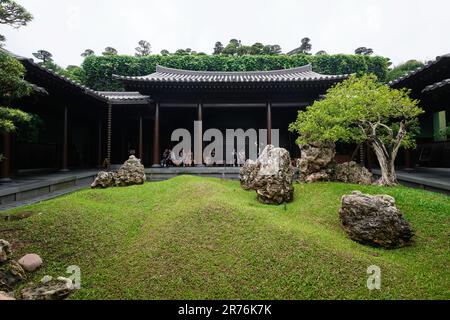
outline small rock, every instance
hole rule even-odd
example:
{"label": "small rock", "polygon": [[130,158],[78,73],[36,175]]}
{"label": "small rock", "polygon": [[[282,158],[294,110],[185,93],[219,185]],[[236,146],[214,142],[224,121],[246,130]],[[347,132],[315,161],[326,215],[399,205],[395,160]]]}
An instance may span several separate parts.
{"label": "small rock", "polygon": [[66,298],[76,290],[73,284],[71,279],[65,278],[63,277],[59,277],[55,280],[51,280],[44,284],[29,287],[25,288],[21,291],[21,295],[24,300],[62,300]]}
{"label": "small rock", "polygon": [[360,184],[364,185],[368,185],[372,184],[372,179],[373,175],[369,170],[353,161],[347,162],[341,164],[337,164],[335,170],[335,180],[340,182]]}
{"label": "small rock", "polygon": [[311,142],[307,144],[300,145],[301,155],[298,165],[300,169],[300,181],[310,183],[318,181],[328,181],[332,179],[335,163],[334,159],[336,152],[334,143],[318,142]]}
{"label": "small rock", "polygon": [[240,170],[240,183],[241,187],[245,190],[251,190],[255,187],[253,185],[256,177],[260,168],[260,164],[258,162],[251,160],[247,160],[244,165]]}
{"label": "small rock", "polygon": [[344,229],[351,239],[360,243],[375,246],[379,246],[390,249],[409,245],[414,234],[410,225],[404,218],[402,214],[396,207],[394,198],[387,195],[377,195],[375,196],[363,194],[359,191],[355,191],[350,195],[344,195],[342,198],[342,204],[339,213]]}
{"label": "small rock", "polygon": [[36,254],[27,254],[20,259],[18,260],[19,264],[23,267],[23,269],[27,271],[32,272],[39,268],[42,264],[43,262],[40,256]]}
{"label": "small rock", "polygon": [[11,245],[8,241],[1,239],[0,240],[0,264],[2,264],[6,262],[11,258],[12,254]]}
{"label": "small rock", "polygon": [[44,284],[46,284],[52,280],[53,280],[53,277],[48,275],[44,276],[41,280],[41,283]]}
{"label": "small rock", "polygon": [[0,292],[0,301],[3,301],[16,300],[12,294],[9,294],[5,292],[1,291]]}
{"label": "small rock", "polygon": [[92,184],[91,183],[91,188],[106,188],[114,186],[115,182],[116,174],[115,172],[111,172],[101,171],[101,173],[100,171]]}
{"label": "small rock", "polygon": [[18,283],[26,279],[27,278],[25,272],[19,263],[13,260],[11,260],[0,266],[0,290],[10,290]]}

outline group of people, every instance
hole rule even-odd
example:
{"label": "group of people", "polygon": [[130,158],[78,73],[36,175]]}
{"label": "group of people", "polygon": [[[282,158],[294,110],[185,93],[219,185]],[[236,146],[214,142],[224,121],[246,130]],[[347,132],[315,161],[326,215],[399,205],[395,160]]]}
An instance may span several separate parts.
{"label": "group of people", "polygon": [[[181,166],[188,167],[193,166],[197,164],[194,159],[193,154],[190,150],[186,152],[183,149],[177,156],[172,149],[168,148],[163,152],[161,160],[161,167],[168,167],[175,166],[179,167]],[[238,151],[237,153],[235,149],[232,154],[233,163],[229,165],[236,166],[240,166],[244,164],[246,160],[246,155],[244,150]],[[203,161],[206,166],[212,166],[223,165],[226,163],[223,159],[221,160],[215,160],[215,150],[213,150],[210,156],[204,157]]]}

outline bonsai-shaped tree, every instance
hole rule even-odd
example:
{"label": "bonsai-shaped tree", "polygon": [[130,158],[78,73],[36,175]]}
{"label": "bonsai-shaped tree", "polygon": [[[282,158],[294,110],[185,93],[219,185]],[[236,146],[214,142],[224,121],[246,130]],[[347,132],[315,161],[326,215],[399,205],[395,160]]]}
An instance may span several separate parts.
{"label": "bonsai-shaped tree", "polygon": [[378,185],[389,186],[397,185],[394,163],[400,146],[412,148],[415,144],[414,135],[417,131],[418,125],[418,115],[424,112],[418,105],[418,101],[410,98],[406,89],[399,90],[393,89],[378,82],[374,75],[365,75],[359,79],[353,75],[346,80],[329,89],[325,99],[316,102],[305,111],[299,111],[297,120],[289,126],[289,130],[299,133],[298,143],[302,144],[313,141],[328,142],[346,142],[360,143],[366,141],[373,147],[381,168],[381,177],[378,181]]}

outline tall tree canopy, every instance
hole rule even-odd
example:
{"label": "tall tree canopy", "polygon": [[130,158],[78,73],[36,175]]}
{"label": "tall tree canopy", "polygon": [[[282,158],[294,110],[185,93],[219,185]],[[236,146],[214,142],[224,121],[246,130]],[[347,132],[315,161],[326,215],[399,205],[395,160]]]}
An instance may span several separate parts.
{"label": "tall tree canopy", "polygon": [[[12,27],[17,28],[24,26],[33,19],[32,15],[22,6],[16,2],[12,0],[0,0],[0,24],[8,25]],[[1,47],[1,42],[5,41],[5,37],[0,34],[0,45]]]}
{"label": "tall tree canopy", "polygon": [[39,50],[35,53],[32,53],[34,57],[40,60],[42,60],[42,63],[45,64],[53,61],[53,56],[49,51],[43,50]]}
{"label": "tall tree canopy", "polygon": [[372,55],[374,52],[372,48],[360,47],[356,49],[355,50],[355,54],[368,55]]}
{"label": "tall tree canopy", "polygon": [[424,63],[421,62],[416,60],[410,60],[406,62],[395,67],[391,70],[388,73],[387,78],[387,82],[392,81],[405,75],[409,72],[417,69],[420,67],[424,66]]}
{"label": "tall tree canopy", "polygon": [[372,75],[365,75],[360,78],[352,76],[347,80],[328,90],[326,98],[316,102],[305,111],[299,111],[297,120],[290,125],[290,130],[299,133],[298,143],[302,144],[313,141],[330,142],[335,142],[339,141],[360,143],[366,141],[373,147],[381,168],[382,177],[377,183],[388,186],[397,184],[394,163],[400,146],[411,147],[415,145],[414,135],[417,129],[418,117],[423,111],[418,105],[418,101],[410,99],[407,90],[395,90],[377,81],[376,77]]}
{"label": "tall tree canopy", "polygon": [[86,49],[81,55],[83,57],[87,57],[95,54],[94,50],[90,49]]}
{"label": "tall tree canopy", "polygon": [[102,55],[106,56],[117,55],[118,53],[118,52],[115,48],[111,47],[106,47],[102,53]]}
{"label": "tall tree canopy", "polygon": [[216,42],[214,47],[213,54],[216,55],[221,54],[224,48],[223,44],[219,41],[217,42]]}
{"label": "tall tree canopy", "polygon": [[151,54],[151,45],[148,41],[144,40],[140,40],[138,44],[140,45],[135,49],[136,51],[136,56],[147,56]]}
{"label": "tall tree canopy", "polygon": [[17,60],[5,52],[0,50],[0,132],[10,132],[15,131],[18,124],[27,122],[31,120],[32,116],[20,110],[8,107],[13,100],[18,99],[30,94],[32,88],[30,84],[26,82],[23,78],[25,70],[22,64]]}

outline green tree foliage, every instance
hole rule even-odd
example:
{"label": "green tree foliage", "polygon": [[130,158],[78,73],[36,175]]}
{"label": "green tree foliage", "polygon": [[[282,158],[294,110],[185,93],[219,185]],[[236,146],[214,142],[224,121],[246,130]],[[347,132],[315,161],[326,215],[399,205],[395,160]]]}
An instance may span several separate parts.
{"label": "green tree foliage", "polygon": [[43,50],[39,50],[35,53],[32,53],[34,57],[42,61],[43,64],[48,63],[53,61],[53,56],[49,51]]}
{"label": "green tree foliage", "polygon": [[107,56],[113,56],[118,54],[118,52],[115,48],[111,47],[106,47],[102,53],[102,55]]}
{"label": "green tree foliage", "polygon": [[396,178],[394,164],[400,146],[413,147],[415,143],[414,137],[418,122],[417,117],[424,111],[418,107],[418,101],[410,99],[407,90],[395,90],[377,81],[374,75],[365,75],[359,78],[353,75],[347,80],[328,90],[326,98],[316,102],[305,111],[299,111],[297,120],[290,125],[290,130],[299,133],[298,143],[302,144],[313,141],[332,142],[342,141],[359,143],[368,141],[374,150],[380,164],[382,175],[378,184],[387,186],[396,184]]}
{"label": "green tree foliage", "polygon": [[86,57],[93,55],[95,55],[95,54],[94,50],[90,49],[87,49],[80,55],[85,58]]}
{"label": "green tree foliage", "polygon": [[373,53],[373,49],[364,47],[360,47],[355,50],[355,54],[368,55],[372,55]]}
{"label": "green tree foliage", "polygon": [[297,48],[288,52],[288,55],[301,54],[310,54],[310,52],[312,49],[311,41],[310,38],[306,37],[301,40],[301,43],[300,47]]}
{"label": "green tree foliage", "polygon": [[386,80],[387,82],[392,81],[401,77],[405,75],[411,71],[415,70],[420,67],[424,66],[424,63],[421,62],[416,60],[410,60],[406,62],[397,66],[388,72],[387,78]]}
{"label": "green tree foliage", "polygon": [[[22,6],[16,2],[12,0],[0,0],[0,24],[8,25],[12,27],[17,28],[24,26],[33,19],[32,15]],[[5,41],[5,37],[2,35],[0,35],[0,47],[3,41]]]}
{"label": "green tree foliage", "polygon": [[325,55],[328,53],[326,51],[322,50],[319,51],[315,54],[318,55]]}
{"label": "green tree foliage", "polygon": [[151,45],[148,41],[144,40],[140,40],[138,44],[140,45],[134,50],[136,50],[136,54],[135,55],[139,57],[140,56],[147,56],[151,54]]}
{"label": "green tree foliage", "polygon": [[221,54],[224,48],[223,44],[219,41],[217,42],[216,42],[213,50],[213,54],[216,55]]}
{"label": "green tree foliage", "polygon": [[355,73],[359,75],[367,73],[373,73],[383,82],[388,71],[388,59],[383,57],[358,55],[322,55],[316,56],[299,54],[290,56],[286,55],[246,55],[242,56],[208,55],[166,54],[168,55],[152,55],[144,57],[122,56],[90,56],[86,58],[82,65],[86,77],[84,84],[96,90],[123,90],[121,83],[112,79],[113,74],[133,76],[149,74],[155,72],[156,64],[179,69],[206,71],[252,71],[286,69],[311,64],[314,71],[325,74],[350,74]]}
{"label": "green tree foliage", "polygon": [[12,132],[16,130],[17,125],[28,122],[32,120],[32,116],[20,110],[8,107],[12,102],[14,100],[19,99],[30,94],[32,89],[31,85],[26,82],[23,78],[25,70],[22,64],[8,54],[0,50],[0,132]]}
{"label": "green tree foliage", "polygon": [[164,56],[167,55],[171,54],[170,53],[168,50],[164,49],[162,50],[161,50],[160,54]]}

